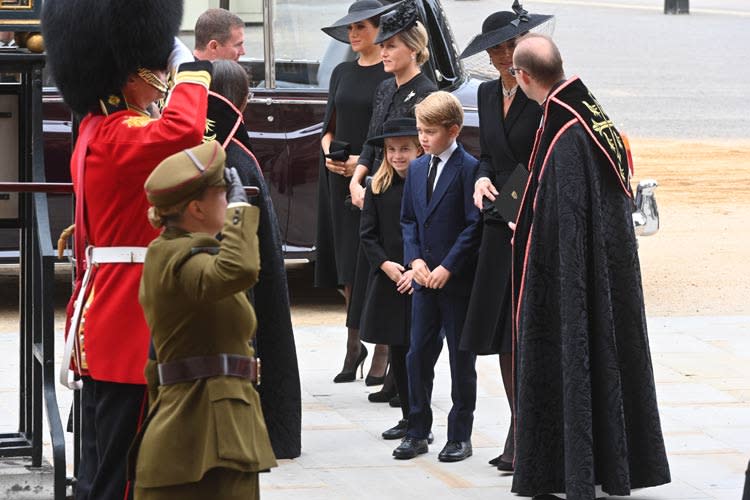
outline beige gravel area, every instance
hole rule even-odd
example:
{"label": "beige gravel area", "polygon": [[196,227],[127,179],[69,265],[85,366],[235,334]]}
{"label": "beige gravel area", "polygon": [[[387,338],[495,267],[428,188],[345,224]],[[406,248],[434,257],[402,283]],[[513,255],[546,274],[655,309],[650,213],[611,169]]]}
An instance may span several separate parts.
{"label": "beige gravel area", "polygon": [[750,294],[750,226],[750,142],[692,142],[631,139],[636,179],[653,178],[658,180],[657,198],[661,219],[661,229],[656,235],[640,239],[640,254],[647,311],[650,316],[715,315],[745,315],[750,313],[748,298]]}

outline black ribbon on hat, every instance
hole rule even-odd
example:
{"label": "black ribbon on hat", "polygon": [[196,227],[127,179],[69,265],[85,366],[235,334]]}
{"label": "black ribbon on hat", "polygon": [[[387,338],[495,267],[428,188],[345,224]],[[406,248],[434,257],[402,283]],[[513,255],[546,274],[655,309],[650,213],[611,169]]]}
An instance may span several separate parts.
{"label": "black ribbon on hat", "polygon": [[519,0],[515,0],[512,6],[512,10],[518,15],[518,18],[510,22],[513,26],[518,27],[521,22],[528,22],[529,20],[528,11],[525,10],[520,3]]}

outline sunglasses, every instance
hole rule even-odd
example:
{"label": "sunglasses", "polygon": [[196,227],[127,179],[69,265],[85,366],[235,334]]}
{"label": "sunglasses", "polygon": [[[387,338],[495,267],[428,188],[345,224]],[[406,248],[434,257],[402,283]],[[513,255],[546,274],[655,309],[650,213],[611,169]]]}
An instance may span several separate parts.
{"label": "sunglasses", "polygon": [[508,70],[509,74],[514,77],[516,77],[520,71],[526,71],[521,68],[517,67],[509,67]]}

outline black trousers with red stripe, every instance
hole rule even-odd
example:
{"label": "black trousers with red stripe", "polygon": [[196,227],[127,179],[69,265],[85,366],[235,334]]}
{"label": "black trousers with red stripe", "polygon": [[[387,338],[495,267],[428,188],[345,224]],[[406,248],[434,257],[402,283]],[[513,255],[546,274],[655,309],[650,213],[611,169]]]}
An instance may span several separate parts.
{"label": "black trousers with red stripe", "polygon": [[145,385],[97,381],[89,377],[84,377],[81,398],[81,415],[82,419],[81,442],[81,456],[75,491],[75,500],[128,500],[133,498],[133,485],[128,484],[126,470],[128,450],[145,415],[147,394]]}

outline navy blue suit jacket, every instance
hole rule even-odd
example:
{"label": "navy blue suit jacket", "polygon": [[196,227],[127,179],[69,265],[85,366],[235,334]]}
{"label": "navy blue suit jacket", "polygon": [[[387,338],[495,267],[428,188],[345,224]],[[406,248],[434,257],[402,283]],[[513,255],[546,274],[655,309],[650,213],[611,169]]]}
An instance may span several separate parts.
{"label": "navy blue suit jacket", "polygon": [[471,290],[480,237],[480,213],[473,203],[474,180],[479,163],[477,159],[466,153],[460,143],[445,165],[438,179],[429,204],[426,197],[429,166],[431,155],[427,154],[411,162],[406,179],[402,201],[401,224],[404,243],[404,260],[407,265],[417,258],[423,259],[431,270],[440,264],[450,272],[451,276],[443,290],[448,293],[467,295]]}

